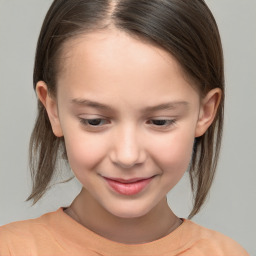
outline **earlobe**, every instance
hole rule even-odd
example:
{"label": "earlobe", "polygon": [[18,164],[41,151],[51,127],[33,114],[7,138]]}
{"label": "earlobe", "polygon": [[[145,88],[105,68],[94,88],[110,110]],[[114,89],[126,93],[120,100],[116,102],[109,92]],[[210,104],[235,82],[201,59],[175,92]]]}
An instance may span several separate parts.
{"label": "earlobe", "polygon": [[49,94],[49,91],[47,85],[44,81],[39,81],[36,86],[36,91],[38,98],[44,106],[47,112],[52,128],[54,134],[58,137],[62,137],[64,135],[63,134],[60,123],[58,111],[57,104],[56,100]]}
{"label": "earlobe", "polygon": [[199,137],[203,135],[207,130],[214,120],[217,112],[220,101],[221,100],[222,92],[220,88],[215,88],[207,93],[207,94],[202,101],[198,120],[196,128],[195,137]]}

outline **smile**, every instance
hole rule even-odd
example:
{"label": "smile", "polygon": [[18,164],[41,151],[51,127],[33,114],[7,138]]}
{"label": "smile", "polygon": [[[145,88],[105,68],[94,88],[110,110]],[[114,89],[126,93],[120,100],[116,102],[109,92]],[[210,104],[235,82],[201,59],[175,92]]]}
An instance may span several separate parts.
{"label": "smile", "polygon": [[155,176],[148,178],[136,178],[128,180],[126,180],[115,178],[108,178],[104,177],[104,178],[111,189],[120,194],[125,195],[133,195],[137,194],[147,187],[147,186],[152,180]]}

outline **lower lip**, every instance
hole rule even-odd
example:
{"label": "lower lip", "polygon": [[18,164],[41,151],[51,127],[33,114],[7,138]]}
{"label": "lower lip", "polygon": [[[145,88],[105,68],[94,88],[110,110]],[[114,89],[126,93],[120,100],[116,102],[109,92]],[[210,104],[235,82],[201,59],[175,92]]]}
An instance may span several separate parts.
{"label": "lower lip", "polygon": [[153,178],[152,176],[151,178],[138,181],[130,183],[123,183],[109,179],[105,178],[105,179],[111,188],[118,193],[124,195],[133,195],[137,194],[143,190],[151,181]]}

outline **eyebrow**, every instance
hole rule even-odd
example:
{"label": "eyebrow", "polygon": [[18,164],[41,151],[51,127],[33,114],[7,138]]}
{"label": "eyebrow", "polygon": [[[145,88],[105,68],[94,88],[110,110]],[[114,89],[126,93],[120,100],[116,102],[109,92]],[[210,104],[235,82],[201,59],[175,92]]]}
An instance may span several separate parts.
{"label": "eyebrow", "polygon": [[[183,107],[188,108],[189,104],[188,102],[184,101],[175,101],[171,102],[168,102],[164,103],[154,106],[149,106],[143,109],[142,112],[145,113],[153,112],[161,110],[171,110],[175,109],[179,107]],[[111,106],[98,102],[86,99],[78,98],[76,98],[71,100],[71,103],[82,106],[87,107],[95,108],[96,109],[103,110],[111,112],[115,112],[115,109]]]}

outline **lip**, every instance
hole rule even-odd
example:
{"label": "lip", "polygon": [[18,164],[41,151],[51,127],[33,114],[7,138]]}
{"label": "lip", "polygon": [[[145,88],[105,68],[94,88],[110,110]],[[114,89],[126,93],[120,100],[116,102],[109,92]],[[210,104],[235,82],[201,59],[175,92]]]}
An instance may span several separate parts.
{"label": "lip", "polygon": [[125,195],[133,195],[137,194],[147,187],[154,177],[153,175],[152,177],[146,178],[138,178],[128,179],[112,178],[108,178],[104,177],[104,178],[111,189],[120,194]]}

